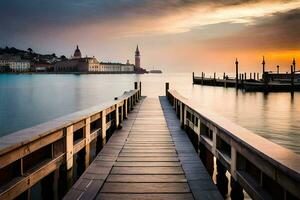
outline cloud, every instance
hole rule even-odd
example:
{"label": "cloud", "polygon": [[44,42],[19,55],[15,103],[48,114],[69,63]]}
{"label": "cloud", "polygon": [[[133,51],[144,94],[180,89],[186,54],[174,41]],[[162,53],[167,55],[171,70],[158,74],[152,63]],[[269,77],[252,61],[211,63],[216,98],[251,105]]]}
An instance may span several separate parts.
{"label": "cloud", "polygon": [[274,50],[300,50],[300,29],[297,27],[300,27],[300,8],[297,8],[284,13],[282,12],[273,13],[273,14],[266,17],[260,17],[255,19],[255,23],[244,27],[243,29],[232,34],[228,36],[206,40],[210,45],[213,44],[213,48],[228,49],[228,48],[239,49],[244,49],[263,50],[267,51]]}

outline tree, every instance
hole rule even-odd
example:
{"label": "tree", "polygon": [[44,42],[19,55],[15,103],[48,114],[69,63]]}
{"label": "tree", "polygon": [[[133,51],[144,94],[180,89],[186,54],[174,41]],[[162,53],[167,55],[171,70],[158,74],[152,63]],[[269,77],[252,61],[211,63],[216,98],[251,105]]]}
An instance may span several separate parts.
{"label": "tree", "polygon": [[30,48],[27,49],[30,54],[32,54],[33,50]]}
{"label": "tree", "polygon": [[61,61],[62,60],[66,60],[67,59],[66,56],[62,55],[63,56],[60,56]]}

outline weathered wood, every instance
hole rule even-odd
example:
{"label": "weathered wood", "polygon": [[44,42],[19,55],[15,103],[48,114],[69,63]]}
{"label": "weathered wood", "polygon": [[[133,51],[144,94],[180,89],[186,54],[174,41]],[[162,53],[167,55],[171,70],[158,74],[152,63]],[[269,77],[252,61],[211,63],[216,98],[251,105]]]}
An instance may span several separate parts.
{"label": "weathered wood", "polygon": [[168,167],[181,166],[180,162],[117,162],[113,165],[115,166],[132,167],[142,166],[140,167],[146,166],[161,167],[165,166]]}
{"label": "weathered wood", "polygon": [[114,199],[119,200],[190,200],[194,199],[191,193],[177,194],[124,194],[106,193],[100,193],[97,198],[97,200],[110,200]]}
{"label": "weathered wood", "polygon": [[110,183],[108,182],[104,184],[102,190],[101,188],[101,193],[185,193],[190,192],[190,189],[187,183]]}
{"label": "weathered wood", "polygon": [[172,183],[179,182],[187,182],[187,181],[184,175],[160,175],[156,174],[146,175],[135,175],[137,174],[129,175],[116,175],[112,174],[110,175],[109,175],[106,181],[109,182],[142,182],[140,183],[146,182],[150,182],[154,183],[159,182],[168,182]]}
{"label": "weathered wood", "polygon": [[111,174],[183,174],[183,171],[181,167],[113,167]]}

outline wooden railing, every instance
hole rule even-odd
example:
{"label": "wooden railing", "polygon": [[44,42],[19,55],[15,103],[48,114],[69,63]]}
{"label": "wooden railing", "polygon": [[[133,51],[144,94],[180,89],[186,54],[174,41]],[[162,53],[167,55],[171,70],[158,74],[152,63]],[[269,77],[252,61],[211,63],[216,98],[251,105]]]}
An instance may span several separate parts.
{"label": "wooden railing", "polygon": [[224,172],[228,171],[231,175],[231,196],[234,198],[243,196],[243,189],[254,199],[300,199],[300,156],[295,153],[264,138],[218,115],[214,114],[197,104],[197,102],[187,99],[180,95],[177,91],[168,89],[170,85],[166,84],[166,95],[170,102],[173,106],[180,120],[182,126],[186,131],[198,152],[201,159],[212,176],[214,166],[213,162],[214,156],[217,160],[217,180],[224,180],[217,184],[221,189],[222,182],[225,184],[223,194],[227,192],[226,184],[229,184]]}
{"label": "wooden railing", "polygon": [[74,156],[77,154],[83,156],[84,165],[88,166],[90,162],[90,144],[96,141],[97,144],[105,144],[113,130],[122,126],[122,121],[127,118],[127,113],[130,111],[140,98],[141,94],[137,83],[135,83],[135,90],[126,92],[121,96],[112,101],[100,104],[91,108],[70,114],[33,127],[16,132],[0,138],[0,199],[13,199],[17,197],[30,198],[30,188],[37,183],[54,172],[59,170],[59,175],[68,174],[63,184],[69,187],[72,182]]}

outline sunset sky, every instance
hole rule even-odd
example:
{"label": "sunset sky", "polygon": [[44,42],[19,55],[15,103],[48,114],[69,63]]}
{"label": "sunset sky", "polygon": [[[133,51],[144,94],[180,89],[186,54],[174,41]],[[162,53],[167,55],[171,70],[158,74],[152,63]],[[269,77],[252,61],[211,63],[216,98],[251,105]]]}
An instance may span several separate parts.
{"label": "sunset sky", "polygon": [[209,72],[234,71],[234,59],[238,57],[242,71],[261,71],[261,57],[265,56],[268,70],[275,70],[276,64],[280,65],[282,70],[288,70],[294,56],[300,69],[300,0],[147,0],[32,0],[28,1],[20,0],[0,0],[0,46],[13,46],[23,49],[30,47],[37,52],[70,56],[78,43],[83,55],[94,56],[101,61],[115,61],[124,62],[128,59],[134,63],[134,51],[138,43],[142,55],[141,62],[143,66],[149,69],[153,67],[170,72],[184,71]]}

